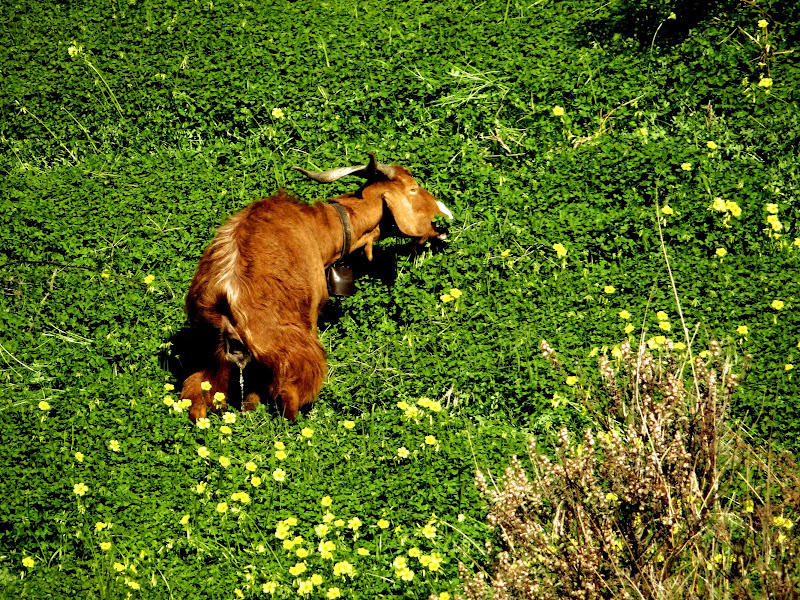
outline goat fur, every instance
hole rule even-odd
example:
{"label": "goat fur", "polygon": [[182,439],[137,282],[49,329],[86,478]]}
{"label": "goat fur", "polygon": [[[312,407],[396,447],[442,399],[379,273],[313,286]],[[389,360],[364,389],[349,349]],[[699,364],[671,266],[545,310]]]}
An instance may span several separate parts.
{"label": "goat fur", "polygon": [[[316,399],[327,373],[326,353],[317,336],[317,316],[328,298],[325,270],[343,254],[344,237],[340,220],[334,208],[326,203],[302,204],[282,190],[273,197],[257,201],[229,219],[203,253],[187,295],[186,306],[191,328],[198,333],[198,368],[185,379],[180,398],[191,399],[190,418],[194,421],[216,407],[213,399],[216,391],[228,395],[233,366],[247,370],[247,390],[241,403],[244,410],[252,409],[266,396],[275,400],[286,418],[294,421],[300,408]],[[332,199],[344,207],[350,219],[352,234],[350,253],[363,247],[368,259],[372,260],[372,244],[380,238],[380,224],[388,210],[401,233],[422,242],[432,237],[444,237],[433,228],[432,219],[439,214],[452,218],[450,211],[419,185],[405,168],[398,165],[376,167],[373,155],[370,163],[361,174],[369,180],[357,191]],[[203,381],[212,385],[210,390],[202,390]]]}

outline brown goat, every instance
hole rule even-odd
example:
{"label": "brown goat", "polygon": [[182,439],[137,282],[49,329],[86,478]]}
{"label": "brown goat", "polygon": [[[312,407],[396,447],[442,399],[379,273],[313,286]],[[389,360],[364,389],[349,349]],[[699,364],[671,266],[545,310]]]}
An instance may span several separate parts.
{"label": "brown goat", "polygon": [[[192,329],[200,334],[198,369],[185,380],[180,398],[191,400],[190,416],[193,421],[206,415],[208,408],[215,408],[214,396],[218,391],[228,395],[232,366],[238,366],[243,409],[253,409],[264,395],[276,399],[286,419],[294,420],[300,407],[312,402],[320,390],[327,371],[326,354],[317,337],[317,317],[328,298],[325,270],[343,256],[362,247],[371,261],[373,243],[380,238],[380,224],[389,212],[400,232],[421,242],[433,237],[444,237],[431,223],[438,214],[453,218],[449,210],[416,182],[406,169],[397,165],[380,165],[370,153],[370,163],[322,172],[311,172],[295,167],[316,182],[329,183],[351,174],[367,180],[358,191],[332,199],[330,203],[300,204],[283,192],[252,204],[229,219],[202,255],[187,296],[186,306]],[[247,394],[243,372],[247,366]]]}

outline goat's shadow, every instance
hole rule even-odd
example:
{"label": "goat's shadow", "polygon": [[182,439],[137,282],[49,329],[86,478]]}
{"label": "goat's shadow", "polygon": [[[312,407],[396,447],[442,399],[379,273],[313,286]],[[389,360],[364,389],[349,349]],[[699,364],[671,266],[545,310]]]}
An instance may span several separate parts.
{"label": "goat's shadow", "polygon": [[[159,358],[163,369],[168,370],[180,387],[186,378],[199,370],[201,365],[208,360],[208,348],[216,346],[218,332],[211,330],[195,329],[186,324],[169,338],[169,349],[162,352]],[[383,247],[376,247],[372,262],[361,251],[347,257],[347,263],[353,270],[356,280],[367,278],[379,280],[384,286],[391,287],[396,283],[398,259],[413,255],[418,248],[413,244],[395,244]],[[280,415],[280,408],[274,400],[268,398],[264,391],[269,385],[272,375],[267,368],[252,361],[241,373],[233,366],[229,383],[227,397],[229,405],[241,411],[243,400],[252,391],[260,392],[265,407],[269,414]],[[321,330],[335,324],[345,315],[343,303],[332,297],[320,311],[318,325]],[[438,252],[443,244],[437,240],[431,240],[432,251]],[[312,404],[301,407],[301,412],[306,413],[311,409]],[[259,389],[255,390],[252,386],[259,384]]]}

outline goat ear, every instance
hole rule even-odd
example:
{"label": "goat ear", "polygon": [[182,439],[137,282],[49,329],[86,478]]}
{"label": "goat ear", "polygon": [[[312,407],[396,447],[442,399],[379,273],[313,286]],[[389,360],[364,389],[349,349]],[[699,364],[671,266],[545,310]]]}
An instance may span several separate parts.
{"label": "goat ear", "polygon": [[426,235],[430,227],[430,223],[420,223],[419,215],[416,215],[411,202],[403,193],[393,189],[387,191],[382,194],[382,198],[391,212],[397,226],[402,233],[410,237],[418,237]]}

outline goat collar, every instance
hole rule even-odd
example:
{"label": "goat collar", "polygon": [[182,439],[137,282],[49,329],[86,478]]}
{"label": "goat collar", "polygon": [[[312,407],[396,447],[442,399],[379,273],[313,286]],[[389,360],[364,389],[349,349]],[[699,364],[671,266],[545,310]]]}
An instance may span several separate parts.
{"label": "goat collar", "polygon": [[349,253],[350,249],[352,232],[350,218],[344,206],[336,202],[330,202],[331,206],[335,209],[340,220],[343,232],[344,242],[339,259],[341,260],[345,255]]}

